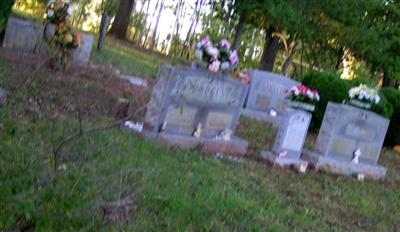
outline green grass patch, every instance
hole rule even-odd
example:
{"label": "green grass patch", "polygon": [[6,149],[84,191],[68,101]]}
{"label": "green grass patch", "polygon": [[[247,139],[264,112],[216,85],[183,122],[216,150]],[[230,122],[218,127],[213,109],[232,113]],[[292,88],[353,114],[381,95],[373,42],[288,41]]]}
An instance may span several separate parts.
{"label": "green grass patch", "polygon": [[[55,161],[52,155],[53,143],[57,144],[69,134],[79,130],[76,115],[66,110],[69,103],[74,107],[75,93],[85,92],[85,82],[45,70],[32,74],[32,70],[0,61],[0,84],[8,93],[7,103],[0,111],[0,230],[75,231],[111,231],[116,230],[145,231],[400,231],[400,156],[388,150],[383,152],[381,164],[389,168],[389,174],[386,180],[381,182],[371,181],[358,182],[353,178],[336,176],[312,171],[303,176],[294,172],[271,168],[252,160],[235,163],[225,160],[219,160],[196,151],[175,149],[141,139],[128,130],[117,128],[88,134],[66,145],[60,154],[57,174],[53,173]],[[268,126],[242,118],[238,135],[249,139],[254,144],[252,149],[256,152],[270,147],[273,136]],[[105,109],[83,117],[83,128],[106,124],[113,120]],[[93,83],[90,87],[91,95],[80,95],[82,101],[91,100],[92,105],[101,105],[105,100],[100,96],[108,96],[102,87]],[[128,197],[133,201],[123,209],[113,210],[103,206]],[[86,79],[104,81],[105,77],[94,74]],[[32,102],[36,102],[40,107],[36,110]],[[27,81],[27,73],[34,75]],[[62,116],[54,117],[55,112]],[[112,103],[103,106],[111,107]]]}
{"label": "green grass patch", "polygon": [[107,65],[111,65],[121,70],[122,73],[138,75],[138,76],[146,78],[153,78],[155,79],[159,66],[163,64],[176,64],[181,63],[174,59],[175,58],[170,58],[147,51],[137,49],[132,46],[134,45],[129,45],[128,42],[122,42],[107,36],[105,45],[103,49],[100,53],[94,48],[92,49],[91,60],[97,63]]}

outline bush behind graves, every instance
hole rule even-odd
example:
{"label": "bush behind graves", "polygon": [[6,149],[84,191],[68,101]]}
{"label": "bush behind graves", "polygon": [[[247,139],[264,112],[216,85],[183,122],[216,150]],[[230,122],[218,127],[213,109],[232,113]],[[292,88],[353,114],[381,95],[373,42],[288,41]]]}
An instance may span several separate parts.
{"label": "bush behind graves", "polygon": [[393,113],[390,119],[391,119],[385,142],[386,145],[395,145],[400,144],[400,120],[399,122],[400,116],[400,91],[392,88],[383,88],[380,92],[387,100],[391,105],[393,109]]}
{"label": "bush behind graves", "polygon": [[339,78],[337,74],[324,72],[308,72],[303,78],[302,83],[312,89],[316,89],[320,95],[320,101],[316,105],[316,109],[313,114],[313,118],[311,128],[315,129],[320,127],[323,119],[326,107],[329,101],[334,102],[341,103],[345,99],[347,99],[348,91],[351,87],[350,83]]}
{"label": "bush behind graves", "polygon": [[[373,86],[377,84],[372,81],[367,79],[356,79],[351,81],[342,79],[335,73],[319,72],[314,71],[306,74],[303,78],[302,83],[310,88],[315,89],[319,92],[320,96],[320,101],[316,105],[316,109],[314,113],[312,122],[311,127],[313,129],[319,128],[322,122],[327,105],[329,101],[331,102],[342,103],[343,101],[348,99],[348,92],[352,87],[357,86],[362,83]],[[377,113],[385,117],[390,118],[393,112],[393,108],[391,102],[388,102],[383,94],[379,94],[381,95],[381,99],[380,103],[373,106],[372,110]]]}

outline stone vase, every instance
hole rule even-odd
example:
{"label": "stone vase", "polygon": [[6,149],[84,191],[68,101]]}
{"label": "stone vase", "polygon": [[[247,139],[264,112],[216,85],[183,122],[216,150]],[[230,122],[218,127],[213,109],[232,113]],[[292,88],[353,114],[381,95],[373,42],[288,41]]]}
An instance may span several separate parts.
{"label": "stone vase", "polygon": [[44,38],[46,41],[50,41],[54,36],[56,31],[56,25],[52,23],[47,23],[44,28]]}
{"label": "stone vase", "polygon": [[299,101],[290,101],[289,104],[290,107],[299,109],[304,110],[310,112],[314,112],[315,110],[315,105],[307,103],[306,103]]}
{"label": "stone vase", "polygon": [[373,104],[364,102],[354,99],[350,99],[349,104],[357,107],[365,109],[370,110],[372,106],[372,105]]}

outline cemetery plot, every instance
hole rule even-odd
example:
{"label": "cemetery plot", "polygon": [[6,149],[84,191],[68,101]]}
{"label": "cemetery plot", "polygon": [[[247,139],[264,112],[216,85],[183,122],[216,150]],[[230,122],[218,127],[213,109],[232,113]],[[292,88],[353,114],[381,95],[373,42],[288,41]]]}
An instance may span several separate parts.
{"label": "cemetery plot", "polygon": [[[160,70],[146,114],[146,126],[152,130],[153,137],[158,137],[167,142],[185,147],[194,147],[199,145],[203,145],[211,152],[222,150],[230,151],[234,150],[244,154],[247,148],[247,142],[232,136],[236,128],[247,91],[247,86],[236,80],[221,73],[212,73],[205,70],[193,70],[190,68],[183,68],[163,66]],[[218,146],[219,143],[224,144],[224,146]]]}
{"label": "cemetery plot", "polygon": [[270,122],[277,126],[278,126],[283,113],[288,106],[288,101],[285,99],[287,95],[286,90],[300,83],[283,76],[271,72],[267,72],[256,70],[250,71],[251,82],[249,91],[242,114],[248,117],[263,121]]}
{"label": "cemetery plot", "polygon": [[262,158],[266,159],[276,165],[283,167],[293,166],[302,172],[306,170],[308,163],[300,159],[300,157],[312,117],[311,113],[296,109],[288,108],[284,111],[282,122],[278,130],[278,133],[272,152],[268,151],[265,151],[261,153]]}
{"label": "cemetery plot", "polygon": [[303,158],[313,163],[319,169],[326,169],[335,173],[348,175],[357,174],[368,176],[375,179],[383,178],[386,174],[386,168],[377,165],[381,150],[389,124],[389,120],[373,112],[347,105],[333,103],[329,102],[325,114],[323,121],[315,146],[315,151],[304,150]]}

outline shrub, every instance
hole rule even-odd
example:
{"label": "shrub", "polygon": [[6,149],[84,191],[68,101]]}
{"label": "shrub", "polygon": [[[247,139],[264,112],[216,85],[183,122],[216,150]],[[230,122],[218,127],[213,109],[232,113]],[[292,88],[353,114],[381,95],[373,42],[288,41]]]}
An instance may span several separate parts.
{"label": "shrub", "polygon": [[326,107],[329,101],[334,102],[340,103],[347,98],[349,89],[351,88],[350,82],[346,81],[342,79],[336,74],[332,73],[320,72],[308,72],[303,78],[302,83],[310,88],[315,89],[319,92],[320,96],[320,101],[316,104],[316,108],[313,114],[313,118],[311,126],[314,129],[319,128],[322,122],[324,115]]}
{"label": "shrub", "polygon": [[392,88],[382,88],[380,92],[387,100],[391,105],[393,110],[393,113],[390,119],[391,119],[388,132],[386,136],[385,143],[387,145],[391,145],[389,146],[400,144],[400,91]]}
{"label": "shrub", "polygon": [[[313,129],[319,128],[322,122],[327,105],[329,101],[331,102],[342,103],[343,101],[348,99],[348,92],[352,87],[357,86],[362,83],[371,85],[375,84],[369,80],[365,79],[357,79],[352,81],[341,79],[337,74],[333,73],[321,72],[317,72],[313,71],[306,74],[303,78],[302,83],[310,88],[315,89],[319,92],[320,96],[320,101],[316,105],[316,109],[314,113],[312,122],[311,127]],[[386,100],[384,94],[380,94],[381,98],[379,104],[373,106],[372,110],[377,113],[385,117],[390,118],[393,112],[392,102]]]}

